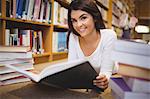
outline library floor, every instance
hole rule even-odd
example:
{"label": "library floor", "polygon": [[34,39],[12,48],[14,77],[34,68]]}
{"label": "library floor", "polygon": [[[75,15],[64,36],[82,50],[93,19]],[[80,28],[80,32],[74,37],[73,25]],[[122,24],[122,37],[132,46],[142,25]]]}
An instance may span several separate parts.
{"label": "library floor", "polygon": [[[31,81],[29,82],[27,82],[15,84],[3,86],[0,86],[0,99],[114,99],[111,96],[111,91],[109,87],[104,93],[100,94],[98,94],[92,91],[88,91],[87,93],[86,89],[64,89],[56,88],[41,84],[37,84]],[[49,65],[49,63],[45,63],[43,64],[39,64],[34,66],[36,70],[42,70],[43,67]]]}

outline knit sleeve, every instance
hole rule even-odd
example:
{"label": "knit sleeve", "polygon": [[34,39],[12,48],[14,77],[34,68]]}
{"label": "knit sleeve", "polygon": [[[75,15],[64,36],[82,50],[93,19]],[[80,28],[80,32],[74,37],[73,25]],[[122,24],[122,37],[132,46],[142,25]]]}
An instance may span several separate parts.
{"label": "knit sleeve", "polygon": [[109,30],[109,34],[111,34],[107,37],[108,38],[104,40],[106,40],[104,44],[104,48],[103,46],[104,49],[102,54],[103,56],[101,67],[100,71],[100,75],[101,74],[107,75],[105,76],[109,79],[112,74],[113,69],[114,65],[114,63],[111,59],[111,53],[114,47],[114,44],[117,39],[116,34],[115,32],[111,30],[110,32]]}

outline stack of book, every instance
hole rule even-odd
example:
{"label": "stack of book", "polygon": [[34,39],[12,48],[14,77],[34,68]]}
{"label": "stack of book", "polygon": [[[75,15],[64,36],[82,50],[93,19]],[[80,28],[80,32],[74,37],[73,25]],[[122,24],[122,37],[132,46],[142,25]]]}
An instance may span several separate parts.
{"label": "stack of book", "polygon": [[115,99],[149,99],[150,95],[150,45],[143,43],[136,42],[132,41],[118,40],[115,45],[114,51],[112,53],[112,58],[113,60],[118,62],[119,66],[119,68],[118,72],[121,76],[122,77],[114,78],[112,77],[110,80],[110,85],[112,89],[112,95],[113,95]]}
{"label": "stack of book", "polygon": [[29,81],[31,80],[27,78],[21,74],[16,72],[15,70],[5,67],[5,65],[12,65],[24,70],[32,70],[33,68],[33,64],[32,53],[30,49],[30,47],[26,47],[12,46],[0,46],[0,86],[5,85],[16,83],[28,81]]}

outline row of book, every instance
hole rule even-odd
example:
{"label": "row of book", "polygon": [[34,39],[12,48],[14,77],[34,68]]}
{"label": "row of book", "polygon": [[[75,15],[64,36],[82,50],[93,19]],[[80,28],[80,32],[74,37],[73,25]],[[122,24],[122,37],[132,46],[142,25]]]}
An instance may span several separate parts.
{"label": "row of book", "polygon": [[52,42],[53,40],[52,47],[52,51],[55,52],[62,52],[67,51],[66,41],[67,39],[67,32],[53,32],[53,38]]}
{"label": "row of book", "polygon": [[115,99],[149,99],[150,95],[150,45],[145,43],[141,43],[133,41],[118,40],[115,45],[114,50],[112,53],[112,58],[113,60],[118,62],[119,66],[118,73],[122,76],[120,77],[112,77],[110,80],[110,85],[112,89],[112,95],[114,98]]}
{"label": "row of book", "polygon": [[67,21],[68,9],[65,8],[61,6],[58,2],[54,1],[54,11],[53,24],[58,25],[67,25]]}
{"label": "row of book", "polygon": [[[5,45],[8,46],[30,46],[30,47],[32,50],[33,54],[42,54],[44,53],[43,42],[43,36],[42,38],[43,33],[42,31],[26,30],[20,30],[17,28],[15,29],[6,29],[5,38]],[[53,43],[52,44],[53,52],[61,52],[66,51],[67,48],[66,45],[67,32],[53,32],[53,41],[52,39]]]}
{"label": "row of book", "polygon": [[26,30],[21,30],[17,28],[13,29],[6,29],[5,38],[5,45],[8,46],[30,46],[31,50],[32,48],[33,53],[37,53],[35,54],[42,53],[40,54],[44,53],[43,45],[43,41],[42,36],[43,32],[42,31]]}
{"label": "row of book", "polygon": [[[53,15],[52,12],[52,2],[49,0],[6,0],[6,9],[7,7],[6,11],[6,15],[7,17],[16,18],[27,20],[31,20],[41,22],[51,23],[51,16]],[[58,2],[54,1],[54,16],[53,18],[54,24],[60,24],[64,25],[65,24],[66,26],[67,22],[67,13],[68,13],[67,9],[61,6]]]}
{"label": "row of book", "polygon": [[0,46],[0,86],[11,84],[23,82],[30,81],[30,80],[31,79],[27,78],[21,74],[16,72],[15,70],[5,67],[7,65],[12,65],[19,68],[23,70],[25,70],[29,71],[33,69],[33,64],[34,62],[32,58],[32,53],[30,49],[30,47],[23,47],[15,46],[17,47],[11,46]]}
{"label": "row of book", "polygon": [[27,20],[31,20],[43,22],[49,22],[47,23],[51,22],[51,13],[52,5],[50,1],[48,0],[6,0],[6,15],[7,17],[18,18]]}

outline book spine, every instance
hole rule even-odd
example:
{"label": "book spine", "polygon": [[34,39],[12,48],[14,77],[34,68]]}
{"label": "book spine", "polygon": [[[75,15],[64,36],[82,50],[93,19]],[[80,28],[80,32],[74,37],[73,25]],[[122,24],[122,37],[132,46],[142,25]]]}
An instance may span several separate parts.
{"label": "book spine", "polygon": [[41,0],[36,0],[35,3],[34,9],[33,20],[37,21],[36,20],[38,19],[40,11]]}
{"label": "book spine", "polygon": [[129,53],[125,53],[117,51],[112,51],[111,55],[112,59],[112,60],[117,61],[121,63],[129,64],[135,66],[137,66],[143,68],[150,69],[150,60],[149,62],[150,58],[150,57],[142,55],[133,54]]}

